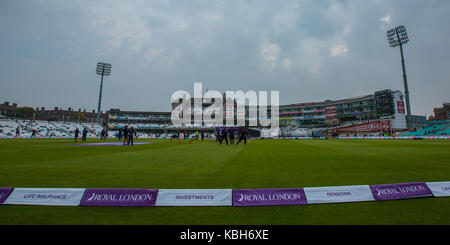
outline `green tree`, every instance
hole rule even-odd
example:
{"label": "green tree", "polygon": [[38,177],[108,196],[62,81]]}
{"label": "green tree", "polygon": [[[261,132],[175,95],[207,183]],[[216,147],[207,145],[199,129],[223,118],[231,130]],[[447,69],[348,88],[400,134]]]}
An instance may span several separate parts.
{"label": "green tree", "polygon": [[80,122],[87,122],[88,120],[84,113],[80,112],[78,112],[75,116],[75,118],[73,119],[78,120],[79,117]]}
{"label": "green tree", "polygon": [[36,112],[34,108],[30,107],[20,107],[16,109],[15,114],[16,118],[32,119],[33,118],[33,114],[36,118],[38,116],[38,112]]}

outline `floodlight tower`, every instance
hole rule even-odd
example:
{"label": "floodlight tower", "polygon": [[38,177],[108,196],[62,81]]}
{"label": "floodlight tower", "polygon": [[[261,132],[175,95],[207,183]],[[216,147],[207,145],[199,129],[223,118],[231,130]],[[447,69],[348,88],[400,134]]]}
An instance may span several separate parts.
{"label": "floodlight tower", "polygon": [[389,43],[390,47],[395,47],[399,46],[400,48],[401,60],[402,65],[403,77],[405,93],[405,97],[407,109],[407,125],[409,129],[411,126],[411,112],[409,94],[408,86],[407,81],[406,71],[404,59],[403,49],[403,45],[409,42],[409,39],[407,34],[406,29],[403,25],[396,27],[388,31],[387,32],[387,36]]}
{"label": "floodlight tower", "polygon": [[100,120],[101,104],[102,95],[103,77],[105,76],[109,76],[111,73],[111,64],[106,63],[98,62],[96,70],[96,74],[99,75],[101,75],[101,79],[100,90],[98,106],[97,119],[97,123],[100,124]]}

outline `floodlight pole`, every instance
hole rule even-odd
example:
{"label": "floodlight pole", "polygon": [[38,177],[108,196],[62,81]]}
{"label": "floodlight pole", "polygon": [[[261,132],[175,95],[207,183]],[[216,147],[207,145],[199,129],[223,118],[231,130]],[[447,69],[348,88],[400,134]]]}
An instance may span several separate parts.
{"label": "floodlight pole", "polygon": [[98,108],[97,115],[97,123],[100,124],[101,103],[102,95],[103,80],[104,76],[109,76],[111,72],[111,64],[104,63],[102,62],[98,62],[96,70],[96,74],[99,75],[101,75],[101,80],[99,96]]}
{"label": "floodlight pole", "polygon": [[399,34],[397,28],[395,28],[396,35],[399,41],[399,43],[401,58],[402,68],[404,85],[405,93],[405,98],[407,109],[407,125],[409,129],[411,126],[410,117],[411,119],[411,110],[410,105],[409,92],[408,88],[406,71],[404,57],[403,49]]}
{"label": "floodlight pole", "polygon": [[100,124],[100,113],[101,107],[102,91],[103,82],[104,72],[105,67],[104,64],[102,68],[101,81],[100,87],[99,100],[98,104],[97,119],[97,124]]}

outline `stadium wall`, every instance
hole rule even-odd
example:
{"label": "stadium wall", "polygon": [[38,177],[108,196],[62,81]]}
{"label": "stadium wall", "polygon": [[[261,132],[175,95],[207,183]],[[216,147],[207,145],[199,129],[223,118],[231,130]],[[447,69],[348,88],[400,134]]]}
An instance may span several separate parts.
{"label": "stadium wall", "polygon": [[0,188],[0,205],[38,205],[61,206],[138,206],[142,207],[163,206],[254,206],[295,205],[356,202],[378,201],[430,197],[450,197],[450,180],[440,182],[419,182],[373,185],[334,186],[328,187],[312,187],[285,189],[100,189],[78,188]]}

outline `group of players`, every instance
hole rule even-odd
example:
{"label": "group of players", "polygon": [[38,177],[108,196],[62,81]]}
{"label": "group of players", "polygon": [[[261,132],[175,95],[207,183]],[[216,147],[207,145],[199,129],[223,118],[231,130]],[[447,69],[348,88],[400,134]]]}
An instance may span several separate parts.
{"label": "group of players", "polygon": [[[222,128],[216,128],[215,132],[216,138],[216,142],[218,142],[221,146],[224,140],[227,145],[234,145],[234,141],[237,135],[238,140],[236,144],[237,146],[242,140],[246,146],[247,144],[247,137],[248,133],[245,127],[238,128],[224,127]],[[123,145],[134,145],[134,138],[137,134],[136,130],[132,127],[128,128],[127,124],[123,129],[119,129],[118,136],[119,141],[123,140]],[[103,128],[101,135],[101,139],[105,140],[107,137],[107,131]],[[86,141],[86,137],[88,132],[86,128],[83,131],[82,141]],[[80,132],[78,128],[75,131],[75,143],[77,140],[78,136]],[[204,137],[204,133],[202,130],[200,134],[202,142]],[[196,139],[199,139],[199,134],[197,130],[196,135]],[[184,132],[186,139],[187,132]]]}
{"label": "group of players", "polygon": [[123,145],[134,145],[134,136],[138,135],[137,134],[136,130],[132,127],[128,128],[128,125],[126,125],[123,129],[119,129],[118,137],[119,141],[121,141],[123,137],[123,140],[124,138]]}
{"label": "group of players", "polygon": [[[87,140],[87,136],[89,132],[87,128],[83,128],[82,135],[82,142],[86,142]],[[78,136],[79,138],[80,131],[77,127],[74,133],[75,134],[74,138],[74,142],[77,142]]]}
{"label": "group of players", "polygon": [[237,134],[239,135],[238,140],[236,144],[237,145],[242,141],[244,141],[244,144],[247,145],[247,137],[248,133],[246,128],[243,127],[239,128],[223,127],[225,128],[216,128],[216,141],[221,145],[224,140],[227,145],[234,145],[234,139],[236,138]]}
{"label": "group of players", "polygon": [[[120,142],[124,138],[123,145],[134,145],[134,136],[136,136],[136,131],[133,127],[129,128],[127,127],[129,126],[125,126],[124,129],[119,129],[118,138]],[[108,131],[105,129],[103,129],[100,134],[100,139],[105,141],[108,137]],[[87,136],[88,132],[87,128],[84,128],[82,132],[82,140],[83,142],[87,141]],[[80,130],[77,128],[74,133],[74,140],[76,143],[80,133]]]}

